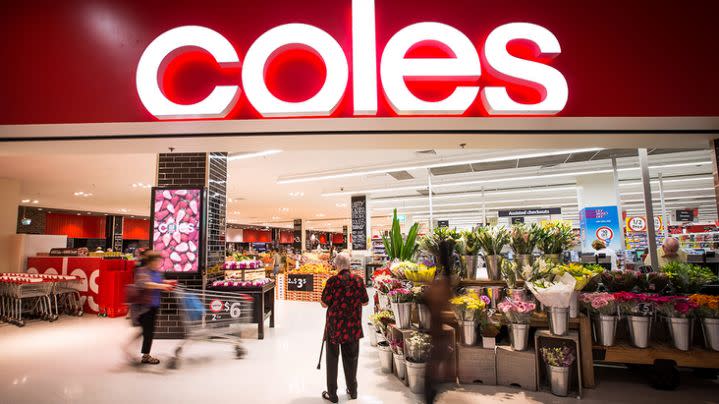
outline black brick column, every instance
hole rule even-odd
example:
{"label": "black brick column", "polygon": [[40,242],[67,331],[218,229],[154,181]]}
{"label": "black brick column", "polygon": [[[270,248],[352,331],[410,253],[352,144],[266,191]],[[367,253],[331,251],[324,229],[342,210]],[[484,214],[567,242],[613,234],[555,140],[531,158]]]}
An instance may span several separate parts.
{"label": "black brick column", "polygon": [[[207,225],[205,251],[205,263],[201,263],[200,272],[193,276],[184,276],[177,281],[188,288],[201,289],[206,268],[224,261],[225,254],[226,208],[227,153],[215,152],[211,153],[168,153],[160,154],[158,158],[157,186],[164,187],[208,187]],[[176,300],[171,295],[163,293],[155,334],[157,339],[183,338]]]}
{"label": "black brick column", "polygon": [[[45,234],[46,226],[46,220],[47,216],[45,210],[39,210],[38,208],[30,207],[18,206],[17,234]],[[23,216],[32,220],[30,225],[24,225],[20,222],[23,218]]]}

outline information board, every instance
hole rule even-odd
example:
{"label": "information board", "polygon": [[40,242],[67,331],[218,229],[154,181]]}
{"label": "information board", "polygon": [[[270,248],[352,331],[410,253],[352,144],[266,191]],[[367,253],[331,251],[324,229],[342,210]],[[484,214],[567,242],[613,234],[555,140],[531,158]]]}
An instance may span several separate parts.
{"label": "information board", "polygon": [[367,225],[366,196],[353,196],[351,199],[352,225],[352,250],[367,250]]}

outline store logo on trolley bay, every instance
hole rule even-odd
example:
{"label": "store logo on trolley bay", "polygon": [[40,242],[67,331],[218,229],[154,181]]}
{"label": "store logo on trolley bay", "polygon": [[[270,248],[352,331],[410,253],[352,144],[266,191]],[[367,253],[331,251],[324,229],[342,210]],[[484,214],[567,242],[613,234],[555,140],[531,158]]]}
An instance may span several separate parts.
{"label": "store logo on trolley bay", "polygon": [[[378,81],[390,107],[398,115],[463,115],[479,97],[488,115],[555,115],[563,110],[568,100],[568,84],[562,73],[545,63],[515,56],[507,49],[511,41],[529,42],[544,61],[562,53],[559,41],[551,31],[536,24],[521,22],[509,23],[493,28],[480,51],[466,35],[450,25],[436,22],[419,22],[402,28],[391,37],[377,61],[374,0],[352,0],[352,79],[353,109],[355,116],[373,116],[378,112]],[[235,106],[243,90],[251,106],[264,117],[295,117],[330,116],[337,109],[345,94],[350,74],[350,67],[342,46],[327,32],[313,25],[298,23],[289,23],[272,28],[261,35],[251,44],[241,62],[237,49],[220,33],[203,26],[181,26],[165,32],[152,41],[144,51],[137,66],[136,83],[139,98],[150,113],[160,119],[225,118]],[[201,101],[190,104],[179,104],[169,99],[160,86],[164,65],[182,50],[195,47],[207,51],[221,67],[241,66],[242,89],[237,85],[218,85]],[[311,49],[323,62],[326,74],[322,87],[302,101],[285,101],[271,92],[267,84],[266,67],[277,54],[296,48]],[[482,74],[483,63],[500,77],[505,85],[484,85],[458,83],[449,94],[440,99],[428,100],[415,95],[406,81],[453,81],[477,80]],[[507,87],[516,84],[536,88],[542,99],[534,103],[519,103],[511,97]],[[406,57],[411,50],[428,42],[447,50],[453,57]]]}

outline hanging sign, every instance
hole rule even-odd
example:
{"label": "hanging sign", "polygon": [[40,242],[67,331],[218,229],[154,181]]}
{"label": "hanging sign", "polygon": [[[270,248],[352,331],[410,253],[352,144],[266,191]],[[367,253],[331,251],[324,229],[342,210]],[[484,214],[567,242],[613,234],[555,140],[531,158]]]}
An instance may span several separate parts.
{"label": "hanging sign", "polygon": [[449,220],[438,220],[437,223],[437,227],[443,228],[444,227],[449,227]]}
{"label": "hanging sign", "polygon": [[520,224],[525,223],[525,218],[522,216],[517,216],[515,217],[511,217],[511,224]]}
{"label": "hanging sign", "polygon": [[593,250],[592,243],[597,239],[603,241],[607,247],[616,250],[622,249],[621,243],[618,236],[621,230],[621,228],[617,206],[601,206],[599,207],[586,207],[580,210],[580,225],[582,245],[582,251],[589,252]]}
{"label": "hanging sign", "polygon": [[351,237],[353,250],[367,250],[367,217],[366,196],[353,196],[351,199],[351,220],[352,228]]}
{"label": "hanging sign", "polygon": [[506,210],[498,210],[498,217],[529,216],[557,215],[561,213],[561,208],[557,207],[558,208],[548,208],[528,209]]}
{"label": "hanging sign", "polygon": [[676,220],[682,222],[690,222],[694,221],[694,211],[691,209],[679,209],[681,210],[676,210]]}

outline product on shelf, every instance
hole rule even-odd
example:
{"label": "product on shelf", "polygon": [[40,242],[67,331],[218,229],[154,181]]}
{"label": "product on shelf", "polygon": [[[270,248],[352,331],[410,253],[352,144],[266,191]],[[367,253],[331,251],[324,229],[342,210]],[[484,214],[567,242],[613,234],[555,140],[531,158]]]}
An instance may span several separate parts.
{"label": "product on shelf", "polygon": [[251,260],[247,260],[237,261],[226,261],[224,264],[224,269],[227,270],[252,269],[264,268],[262,261],[256,260]]}
{"label": "product on shelf", "polygon": [[333,272],[333,268],[329,264],[325,262],[318,263],[308,263],[301,266],[297,269],[289,271],[290,273],[303,274],[328,274]]}
{"label": "product on shelf", "polygon": [[252,280],[248,281],[228,280],[216,281],[212,283],[212,288],[260,288],[269,283],[273,281],[268,278],[262,278],[260,279]]}

